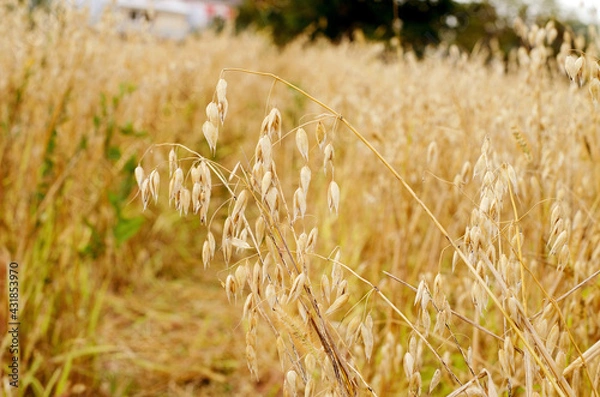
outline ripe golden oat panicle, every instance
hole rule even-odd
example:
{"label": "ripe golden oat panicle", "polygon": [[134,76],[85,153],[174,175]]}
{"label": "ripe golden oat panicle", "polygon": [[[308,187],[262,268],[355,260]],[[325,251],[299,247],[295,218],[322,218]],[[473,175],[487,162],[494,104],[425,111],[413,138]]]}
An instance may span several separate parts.
{"label": "ripe golden oat panicle", "polygon": [[565,70],[567,74],[572,81],[576,81],[581,82],[582,75],[583,71],[584,62],[585,58],[582,56],[577,57],[573,55],[568,55],[565,60]]}

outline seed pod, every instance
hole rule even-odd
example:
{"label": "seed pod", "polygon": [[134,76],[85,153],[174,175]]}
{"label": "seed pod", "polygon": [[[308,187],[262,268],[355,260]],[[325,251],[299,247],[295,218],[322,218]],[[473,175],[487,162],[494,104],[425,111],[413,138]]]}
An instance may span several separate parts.
{"label": "seed pod", "polygon": [[275,288],[272,284],[268,284],[265,291],[267,300],[268,303],[270,308],[273,309],[277,301],[277,297],[276,295]]}
{"label": "seed pod", "polygon": [[149,180],[147,177],[142,183],[141,191],[142,195],[143,207],[144,211],[147,207],[149,202],[150,192],[150,185]]}
{"label": "seed pod", "polygon": [[349,295],[348,294],[344,294],[340,296],[339,296],[328,309],[325,314],[329,315],[333,313],[339,309],[345,304],[347,303],[349,299]]}
{"label": "seed pod", "polygon": [[217,100],[220,101],[225,100],[226,98],[227,84],[226,80],[222,79],[219,79],[216,88]]}
{"label": "seed pod", "polygon": [[264,201],[264,199],[266,194],[271,186],[272,182],[272,175],[271,171],[267,171],[264,175],[261,182],[261,196]]}
{"label": "seed pod", "polygon": [[563,230],[558,236],[556,239],[554,244],[550,252],[550,255],[556,255],[557,253],[565,244],[567,242],[568,234],[566,230]]}
{"label": "seed pod", "polygon": [[218,128],[213,124],[209,121],[206,121],[203,125],[202,129],[205,139],[206,139],[210,149],[214,156],[216,148],[218,137]]}
{"label": "seed pod", "polygon": [[258,367],[257,358],[255,350],[253,346],[251,345],[247,345],[246,348],[246,354],[247,364],[250,371],[255,377],[257,381],[258,379],[258,372],[257,374]]}
{"label": "seed pod", "polygon": [[340,196],[340,192],[338,184],[334,181],[331,181],[329,185],[328,194],[328,202],[329,208],[331,212],[335,212],[336,216],[338,213],[339,204]]}
{"label": "seed pod", "polygon": [[257,242],[257,244],[261,244],[264,238],[265,234],[265,222],[262,216],[260,216],[256,219],[255,226],[255,235]]}
{"label": "seed pod", "polygon": [[582,68],[585,59],[581,56],[576,58],[574,55],[568,55],[565,60],[565,70],[570,78],[571,80],[575,80],[579,75]]}
{"label": "seed pod", "polygon": [[138,186],[138,187],[141,191],[142,187],[142,184],[145,178],[145,174],[143,169],[139,164],[135,169],[135,176]]}
{"label": "seed pod", "polygon": [[205,190],[210,190],[212,185],[211,178],[211,172],[209,167],[206,163],[205,161],[202,161],[199,166],[200,172],[200,182],[203,186]]}
{"label": "seed pod", "polygon": [[304,273],[300,273],[295,279],[290,290],[287,303],[291,303],[298,299],[298,298],[304,287],[306,280],[306,276]]}
{"label": "seed pod", "polygon": [[346,343],[351,346],[354,342],[357,335],[362,324],[359,316],[354,316],[350,321],[346,329]]}
{"label": "seed pod", "polygon": [[310,253],[314,252],[315,247],[317,242],[318,232],[318,230],[315,226],[309,233],[306,245],[306,252]]}
{"label": "seed pod", "polygon": [[234,276],[230,275],[228,275],[226,279],[225,287],[226,293],[229,303],[230,303],[235,299],[236,289],[236,284]]}
{"label": "seed pod", "polygon": [[316,128],[315,133],[317,142],[320,148],[322,149],[326,140],[326,130],[324,124],[320,121],[319,121]]}
{"label": "seed pod", "polygon": [[217,126],[220,120],[219,113],[219,109],[217,103],[213,102],[211,102],[207,105],[206,110],[206,114],[208,119],[213,125]]}
{"label": "seed pod", "polygon": [[275,187],[271,187],[267,193],[266,196],[266,202],[271,212],[272,213],[278,209],[278,197],[279,195],[277,190]]}
{"label": "seed pod", "polygon": [[428,393],[430,395],[432,395],[433,390],[437,387],[441,379],[441,372],[439,368],[434,372],[434,373],[431,380]]}
{"label": "seed pod", "polygon": [[197,213],[200,208],[201,204],[200,200],[202,191],[202,186],[200,183],[196,182],[193,186],[191,198],[192,198],[192,205],[194,213],[194,214],[198,214]]}
{"label": "seed pod", "polygon": [[245,210],[248,200],[249,192],[245,189],[241,191],[241,192],[237,197],[235,201],[235,203],[231,216],[233,219],[237,219],[239,216],[244,214]]}
{"label": "seed pod", "polygon": [[160,175],[157,170],[153,170],[150,175],[149,177],[150,183],[150,190],[156,204],[158,200],[158,196],[160,187]]}
{"label": "seed pod", "polygon": [[171,178],[174,172],[177,168],[177,156],[175,150],[172,148],[169,153],[169,177]]}
{"label": "seed pod", "polygon": [[296,395],[297,387],[297,373],[293,370],[291,370],[287,372],[286,376],[286,380],[288,384],[290,390],[289,391],[289,395],[295,396]]}
{"label": "seed pod", "polygon": [[271,136],[277,135],[278,139],[281,139],[282,135],[282,117],[280,112],[277,108],[273,108],[270,113],[268,117],[269,123],[268,129]]}
{"label": "seed pod", "polygon": [[313,378],[309,378],[306,384],[305,389],[304,396],[307,397],[313,397],[314,395],[315,386],[315,382]]}
{"label": "seed pod", "polygon": [[308,138],[306,132],[303,128],[299,128],[296,132],[296,144],[299,151],[302,156],[305,160],[307,163],[309,159],[308,153],[309,149],[308,144]]}
{"label": "seed pod", "polygon": [[323,164],[325,175],[327,172],[327,167],[330,166],[333,170],[333,163],[335,156],[335,151],[333,145],[330,143],[325,147],[324,152],[324,157]]}
{"label": "seed pod", "polygon": [[241,293],[247,281],[247,276],[248,278],[246,267],[242,265],[241,265],[236,268],[235,274],[235,278],[238,288],[238,292]]}
{"label": "seed pod", "polygon": [[404,356],[403,363],[404,370],[406,376],[409,380],[414,372],[414,359],[410,352],[406,352]]}
{"label": "seed pod", "polygon": [[205,270],[209,266],[211,258],[210,245],[208,241],[204,241],[203,245],[202,256],[203,264]]}
{"label": "seed pod", "polygon": [[249,319],[249,316],[254,306],[254,298],[253,300],[254,295],[251,291],[246,298],[243,308],[243,314],[242,318],[245,319]]}
{"label": "seed pod", "polygon": [[193,166],[190,170],[191,177],[192,179],[192,183],[200,183],[201,172],[199,164],[198,166]]}
{"label": "seed pod", "polygon": [[373,344],[372,321],[371,322],[371,328],[364,324],[361,324],[360,329],[361,337],[363,341],[364,345],[365,356],[366,356],[368,362],[370,362],[371,354],[372,356]]}
{"label": "seed pod", "polygon": [[263,135],[259,140],[256,146],[255,151],[255,158],[256,164],[262,164],[264,168],[261,171],[267,170],[271,168],[272,157],[271,156],[272,150],[272,146],[271,141],[268,135]]}
{"label": "seed pod", "polygon": [[228,102],[226,96],[227,86],[227,82],[223,79],[219,79],[216,89],[217,99],[217,105],[219,116],[221,123],[223,123],[226,117],[228,109]]}
{"label": "seed pod", "polygon": [[294,220],[300,218],[304,218],[306,210],[306,201],[305,194],[302,188],[298,188],[295,192],[293,198],[293,214]]}
{"label": "seed pod", "polygon": [[308,166],[304,166],[301,170],[300,175],[300,185],[306,194],[308,192],[309,184],[310,186],[311,176],[311,171],[309,167]]}
{"label": "seed pod", "polygon": [[230,262],[233,251],[233,245],[231,241],[231,238],[225,238],[222,244],[222,248],[224,259],[227,265]]}
{"label": "seed pod", "polygon": [[184,214],[186,215],[188,214],[191,202],[191,194],[188,188],[182,188],[180,194],[180,215]]}
{"label": "seed pod", "polygon": [[209,231],[207,234],[207,239],[206,241],[208,242],[210,251],[210,257],[211,259],[215,257],[214,256],[216,248],[216,242],[213,234]]}
{"label": "seed pod", "polygon": [[218,103],[219,116],[221,123],[222,125],[227,115],[228,109],[228,101],[226,98],[224,99]]}

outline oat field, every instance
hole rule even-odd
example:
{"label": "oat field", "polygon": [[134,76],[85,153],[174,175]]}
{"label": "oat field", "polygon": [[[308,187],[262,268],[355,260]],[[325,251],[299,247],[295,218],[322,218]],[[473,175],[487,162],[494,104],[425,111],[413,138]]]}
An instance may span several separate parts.
{"label": "oat field", "polygon": [[360,41],[336,45],[298,41],[279,51],[262,35],[202,32],[181,42],[164,41],[142,33],[121,35],[110,17],[91,27],[85,16],[72,10],[30,11],[11,1],[0,5],[0,264],[7,273],[11,262],[19,263],[19,388],[11,386],[11,343],[7,280],[3,273],[0,299],[2,396],[597,396],[600,385],[600,143],[598,47],[600,40],[591,28],[588,42],[570,34],[558,54],[550,52],[556,33],[552,25],[541,27],[517,24],[525,45],[504,61],[500,54],[482,49],[469,54],[441,46],[419,60],[412,53]]}

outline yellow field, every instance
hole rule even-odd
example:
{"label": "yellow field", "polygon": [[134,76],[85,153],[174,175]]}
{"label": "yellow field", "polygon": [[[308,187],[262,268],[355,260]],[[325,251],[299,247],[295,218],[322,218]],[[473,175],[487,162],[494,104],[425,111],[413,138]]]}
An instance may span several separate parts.
{"label": "yellow field", "polygon": [[[80,396],[430,395],[595,396],[600,388],[600,322],[599,265],[600,143],[594,42],[583,48],[588,56],[580,71],[567,46],[557,57],[546,57],[548,30],[532,34],[532,42],[506,65],[487,53],[461,54],[454,49],[431,50],[421,62],[408,52],[384,53],[382,46],[358,42],[338,45],[295,43],[279,51],[262,36],[203,33],[176,44],[141,34],[123,37],[106,21],[91,28],[83,16],[58,11],[29,14],[20,7],[0,8],[0,256],[3,269],[13,261],[19,263],[19,389],[10,386],[11,335],[2,338],[3,395]],[[3,276],[0,323],[9,324],[11,313]],[[567,59],[577,82],[570,83],[563,66]]]}

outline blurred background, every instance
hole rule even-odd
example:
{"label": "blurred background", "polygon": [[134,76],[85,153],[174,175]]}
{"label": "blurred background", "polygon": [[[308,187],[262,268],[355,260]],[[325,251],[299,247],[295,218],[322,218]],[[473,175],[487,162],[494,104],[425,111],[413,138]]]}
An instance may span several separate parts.
{"label": "blurred background", "polygon": [[[567,24],[576,29],[585,29],[585,25],[598,23],[599,0],[570,1],[566,0],[500,0],[478,1],[452,0],[378,0],[374,1],[354,0],[346,1],[294,0],[290,1],[272,0],[224,0],[220,1],[178,0],[63,0],[70,6],[89,9],[90,23],[96,23],[105,12],[114,11],[125,18],[123,29],[138,29],[146,22],[158,36],[179,39],[210,26],[222,28],[225,22],[234,22],[238,31],[251,27],[268,30],[277,45],[285,45],[300,35],[307,34],[312,39],[324,37],[335,42],[345,38],[353,39],[386,40],[396,37],[402,40],[403,46],[410,47],[421,54],[425,47],[443,42],[457,45],[467,51],[472,50],[476,43],[486,44],[495,39],[505,52],[520,45],[513,29],[513,20],[518,17],[527,23],[536,23],[541,26],[552,19],[560,26]],[[31,0],[33,5],[48,5],[51,0]]]}

